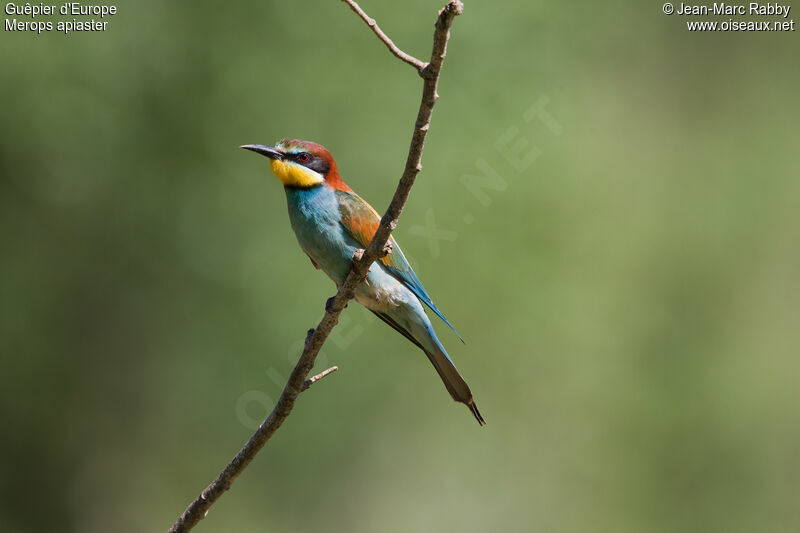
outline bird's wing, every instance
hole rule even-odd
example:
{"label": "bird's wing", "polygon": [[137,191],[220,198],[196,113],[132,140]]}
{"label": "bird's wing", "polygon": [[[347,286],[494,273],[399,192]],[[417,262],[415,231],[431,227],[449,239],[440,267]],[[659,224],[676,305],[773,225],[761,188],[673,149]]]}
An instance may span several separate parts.
{"label": "bird's wing", "polygon": [[[343,191],[337,190],[336,194],[340,210],[342,226],[362,247],[366,248],[376,232],[380,222],[380,216],[368,203],[352,191]],[[386,256],[379,259],[387,270],[391,274],[408,288],[426,305],[463,341],[460,335],[435,305],[392,236],[390,236],[391,252]]]}

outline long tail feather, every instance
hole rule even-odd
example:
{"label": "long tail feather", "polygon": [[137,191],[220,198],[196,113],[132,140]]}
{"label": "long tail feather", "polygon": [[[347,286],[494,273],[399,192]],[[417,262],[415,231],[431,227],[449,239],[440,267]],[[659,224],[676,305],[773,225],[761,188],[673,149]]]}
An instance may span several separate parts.
{"label": "long tail feather", "polygon": [[378,317],[424,351],[433,365],[451,396],[455,401],[466,404],[481,426],[486,424],[475,403],[469,387],[433,333],[431,337],[436,346],[432,351],[427,349],[411,334],[386,314],[370,310]]}
{"label": "long tail feather", "polygon": [[458,402],[463,403],[469,408],[473,415],[481,426],[486,424],[476,405],[469,387],[449,358],[442,348],[431,352],[425,350],[426,354],[436,370],[453,399]]}
{"label": "long tail feather", "polygon": [[470,409],[473,415],[481,426],[486,425],[486,423],[479,411],[474,401],[474,400],[467,404],[467,405]]}

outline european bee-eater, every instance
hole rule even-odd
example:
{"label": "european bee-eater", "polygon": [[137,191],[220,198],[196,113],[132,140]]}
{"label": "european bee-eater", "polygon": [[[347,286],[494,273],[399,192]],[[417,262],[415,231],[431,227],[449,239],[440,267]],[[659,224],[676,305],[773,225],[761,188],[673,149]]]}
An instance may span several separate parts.
{"label": "european bee-eater", "polygon": [[[327,149],[317,143],[299,140],[281,140],[276,146],[246,145],[241,147],[269,157],[272,171],[283,184],[287,199],[290,222],[302,249],[308,256],[315,268],[322,270],[340,287],[349,273],[352,258],[357,249],[366,248],[376,232],[380,219],[378,213],[343,181],[338,172],[336,163]],[[394,239],[390,238],[391,252],[371,265],[365,282],[355,289],[355,299],[425,352],[453,399],[466,405],[481,425],[486,423],[477,408],[469,387],[454,365],[437,337],[424,309],[424,303],[458,335],[454,328],[434,304]]]}

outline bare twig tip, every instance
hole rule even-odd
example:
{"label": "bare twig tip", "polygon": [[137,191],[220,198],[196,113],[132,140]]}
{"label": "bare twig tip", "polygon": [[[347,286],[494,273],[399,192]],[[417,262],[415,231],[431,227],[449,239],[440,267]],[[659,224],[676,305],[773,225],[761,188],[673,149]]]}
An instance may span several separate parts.
{"label": "bare twig tip", "polygon": [[420,71],[424,68],[424,63],[418,59],[400,50],[394,43],[381,29],[377,24],[375,20],[368,16],[354,0],[343,0],[371,29],[375,34],[385,45],[390,51],[396,57]]}
{"label": "bare twig tip", "polygon": [[455,16],[463,14],[464,7],[463,3],[459,0],[452,0],[442,8],[439,13],[440,16],[446,13]]}
{"label": "bare twig tip", "polygon": [[331,374],[339,369],[339,366],[333,366],[308,379],[305,380],[300,391],[304,391],[311,387],[314,383],[322,379]]}

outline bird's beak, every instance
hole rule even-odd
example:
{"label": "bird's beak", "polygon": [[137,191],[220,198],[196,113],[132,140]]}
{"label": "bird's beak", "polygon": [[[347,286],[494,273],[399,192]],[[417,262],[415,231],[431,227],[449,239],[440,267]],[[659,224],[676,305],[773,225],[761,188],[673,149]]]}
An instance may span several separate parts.
{"label": "bird's beak", "polygon": [[267,157],[274,160],[281,160],[284,158],[284,154],[273,147],[262,145],[242,145],[241,148],[249,150],[258,153]]}

